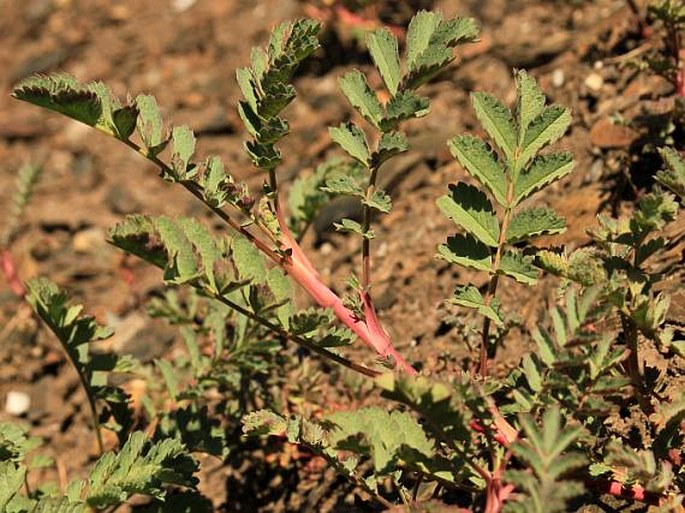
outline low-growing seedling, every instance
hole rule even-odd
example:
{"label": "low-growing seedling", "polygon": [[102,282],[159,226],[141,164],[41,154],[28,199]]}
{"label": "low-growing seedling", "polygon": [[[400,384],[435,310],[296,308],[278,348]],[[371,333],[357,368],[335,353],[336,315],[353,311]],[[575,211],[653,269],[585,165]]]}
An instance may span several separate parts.
{"label": "low-growing seedling", "polygon": [[[592,246],[570,253],[532,247],[535,236],[563,232],[566,222],[548,207],[523,205],[532,195],[567,175],[575,167],[571,153],[543,150],[564,135],[572,120],[565,107],[550,105],[534,79],[524,71],[515,72],[518,101],[513,111],[493,96],[476,92],[472,97],[475,113],[493,145],[474,136],[456,136],[448,148],[476,185],[460,181],[436,201],[441,211],[461,229],[437,249],[441,259],[488,274],[486,289],[467,284],[458,287],[449,303],[477,311],[483,318],[479,367],[435,380],[417,376],[381,325],[373,298],[372,215],[391,211],[391,197],[377,185],[385,162],[408,149],[401,122],[428,114],[430,102],[416,91],[453,61],[453,47],[477,40],[477,29],[471,19],[444,19],[440,14],[422,11],[411,20],[402,57],[397,38],[385,28],[371,33],[366,43],[389,99],[383,104],[364,73],[354,69],[339,79],[341,90],[366,124],[344,123],[330,129],[330,135],[351,160],[330,162],[292,188],[288,218],[278,171],[282,156],[277,144],[290,130],[281,113],[297,94],[290,81],[298,64],[318,48],[318,24],[308,19],[282,24],[273,31],[266,49],[254,49],[250,66],[236,72],[243,99],[237,108],[251,138],[244,146],[253,164],[266,178],[260,195],[235,180],[218,157],[195,158],[195,136],[187,126],[167,127],[152,96],[142,95],[122,103],[101,83],[81,84],[66,74],[32,78],[18,85],[12,96],[76,119],[124,143],[157,165],[162,179],[182,186],[232,229],[228,234],[216,235],[197,219],[131,215],[109,232],[110,243],[163,269],[165,283],[171,287],[190,286],[184,300],[176,288],[150,304],[149,312],[179,326],[188,357],[157,361],[156,368],[136,371],[162,375],[167,402],[150,395],[142,400],[154,433],[151,442],[134,429],[125,393],[104,380],[110,372],[134,370],[126,357],[90,354],[88,343],[107,334],[44,279],[28,283],[27,299],[60,340],[89,397],[96,435],[108,417],[120,436],[121,449],[103,454],[86,482],[74,481],[63,496],[19,492],[26,470],[14,449],[3,449],[0,476],[9,492],[0,496],[15,511],[49,510],[42,500],[71,512],[117,506],[135,492],[161,498],[172,483],[194,489],[192,451],[202,451],[224,458],[235,448],[238,417],[247,436],[275,436],[306,447],[382,506],[429,504],[435,499],[489,513],[502,511],[541,512],[567,511],[571,500],[581,501],[595,490],[676,509],[683,501],[683,422],[685,411],[682,390],[669,388],[673,359],[683,352],[679,331],[666,323],[667,297],[654,286],[668,269],[652,271],[646,263],[669,244],[660,234],[665,224],[674,220],[679,207],[673,195],[660,190],[643,197],[630,220],[601,219]],[[289,366],[281,345],[288,340],[372,380],[393,409],[374,407],[310,416],[282,407],[271,390],[284,382],[266,378],[272,368]],[[542,268],[564,277],[559,302],[531,336],[536,347],[506,379],[488,376],[488,361],[507,330],[493,336],[492,324],[503,329],[512,323],[496,293],[503,277],[532,287]],[[298,242],[325,201],[340,194],[359,200],[362,220],[342,219],[336,229],[360,237],[360,278],[350,278],[352,293],[342,298],[324,283]],[[683,198],[685,166],[675,151],[662,150],[668,168],[656,180]],[[387,373],[344,355],[343,349],[358,338],[372,348]],[[292,301],[292,281],[305,290],[317,307],[297,310]],[[622,430],[619,410],[639,417],[640,440]],[[648,339],[660,365],[656,372],[643,364],[641,342]],[[620,331],[599,324],[615,318],[620,321]],[[210,390],[220,397],[219,407],[206,399]]]}

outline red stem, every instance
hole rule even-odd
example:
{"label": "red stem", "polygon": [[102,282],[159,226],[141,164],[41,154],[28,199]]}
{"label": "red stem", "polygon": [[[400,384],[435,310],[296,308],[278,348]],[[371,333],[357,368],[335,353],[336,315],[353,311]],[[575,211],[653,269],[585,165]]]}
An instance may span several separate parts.
{"label": "red stem", "polygon": [[13,293],[19,297],[24,297],[26,292],[24,286],[19,277],[11,254],[9,250],[4,249],[0,251],[0,265],[4,276]]}
{"label": "red stem", "polygon": [[387,333],[383,328],[379,321],[371,298],[367,292],[362,293],[365,319],[361,319],[352,311],[344,305],[342,299],[321,281],[319,274],[295,240],[287,226],[281,211],[278,207],[276,213],[281,232],[281,249],[290,251],[290,255],[282,261],[281,265],[285,272],[289,275],[323,308],[331,308],[338,319],[357,335],[364,342],[376,351],[381,358],[392,361],[396,367],[411,375],[416,375],[416,371],[395,349]]}

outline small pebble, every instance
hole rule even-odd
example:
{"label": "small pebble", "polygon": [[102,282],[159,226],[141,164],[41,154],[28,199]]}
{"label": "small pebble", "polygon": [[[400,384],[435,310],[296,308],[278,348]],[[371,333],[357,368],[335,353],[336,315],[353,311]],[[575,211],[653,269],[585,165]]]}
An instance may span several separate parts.
{"label": "small pebble", "polygon": [[181,12],[185,11],[191,7],[196,3],[196,0],[172,0],[171,4],[173,9],[177,12]]}
{"label": "small pebble", "polygon": [[596,73],[592,73],[587,76],[584,82],[587,88],[593,91],[600,91],[604,84],[604,80],[601,75]]}
{"label": "small pebble", "polygon": [[565,75],[563,70],[561,69],[555,69],[552,75],[552,83],[553,87],[558,88],[562,87],[564,85],[565,81]]}
{"label": "small pebble", "polygon": [[31,403],[30,396],[24,392],[16,391],[11,391],[7,393],[5,409],[6,413],[15,416],[21,416],[25,414],[29,411]]}

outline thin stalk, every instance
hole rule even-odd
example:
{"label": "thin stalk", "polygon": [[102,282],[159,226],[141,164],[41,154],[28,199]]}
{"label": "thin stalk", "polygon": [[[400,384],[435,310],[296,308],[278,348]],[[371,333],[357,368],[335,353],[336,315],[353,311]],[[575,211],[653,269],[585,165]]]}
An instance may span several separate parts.
{"label": "thin stalk", "polygon": [[[101,432],[101,426],[99,420],[94,396],[85,375],[82,370],[71,356],[66,346],[60,339],[60,343],[67,357],[67,360],[71,363],[77,374],[87,398],[91,415],[93,429],[94,429],[100,457],[104,453],[104,445]],[[56,333],[57,327],[47,319],[43,319],[54,334]]]}
{"label": "thin stalk", "polygon": [[[499,278],[498,272],[502,256],[506,243],[506,236],[513,212],[512,207],[506,207],[504,211],[496,252],[491,269],[492,275],[486,292],[484,298],[484,303],[487,307],[491,304],[497,289]],[[489,334],[491,323],[490,318],[484,317],[483,322],[479,366],[479,374],[484,377],[488,375],[488,354]],[[513,197],[513,181],[510,180],[507,193],[507,203],[510,205]]]}
{"label": "thin stalk", "polygon": [[[362,240],[362,288],[365,293],[371,285],[371,268],[370,245],[370,239],[364,236]],[[378,172],[378,167],[374,165],[370,169],[371,173],[365,193],[366,202],[370,201],[375,191],[376,183]],[[370,230],[371,216],[371,209],[365,202],[362,206],[362,233],[366,234]]]}

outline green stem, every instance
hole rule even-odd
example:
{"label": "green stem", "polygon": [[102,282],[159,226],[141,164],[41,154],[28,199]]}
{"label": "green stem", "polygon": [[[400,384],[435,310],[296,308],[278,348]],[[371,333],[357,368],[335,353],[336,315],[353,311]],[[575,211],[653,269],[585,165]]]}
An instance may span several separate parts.
{"label": "green stem", "polygon": [[[362,288],[365,293],[371,285],[371,268],[370,245],[370,239],[364,236],[362,240]],[[375,191],[378,169],[377,165],[370,168],[370,179],[365,192],[365,200],[370,201]],[[362,233],[365,234],[369,231],[371,222],[371,209],[365,202],[362,206]]]}
{"label": "green stem", "polygon": [[[504,211],[496,252],[491,269],[492,275],[486,292],[484,298],[484,303],[487,307],[491,304],[497,289],[499,278],[498,273],[503,252],[506,245],[506,236],[513,212],[512,207],[507,206]],[[484,377],[488,375],[488,356],[489,334],[491,323],[490,318],[484,317],[483,321],[480,353],[479,370],[479,374]],[[513,196],[513,180],[509,182],[507,194],[507,203],[511,204]]]}

